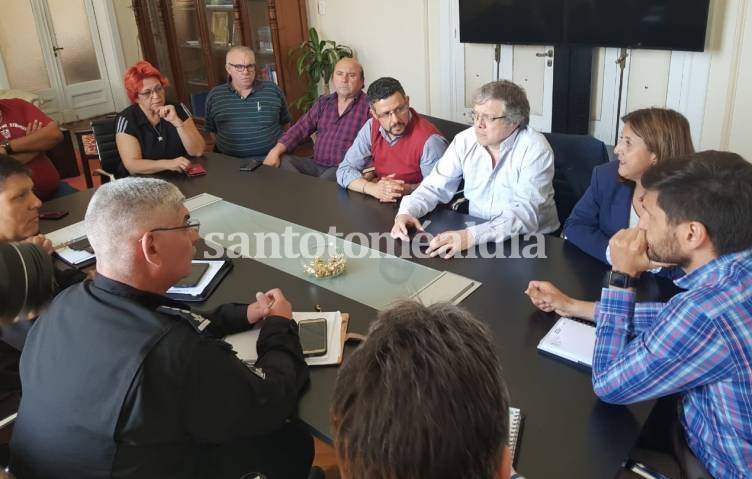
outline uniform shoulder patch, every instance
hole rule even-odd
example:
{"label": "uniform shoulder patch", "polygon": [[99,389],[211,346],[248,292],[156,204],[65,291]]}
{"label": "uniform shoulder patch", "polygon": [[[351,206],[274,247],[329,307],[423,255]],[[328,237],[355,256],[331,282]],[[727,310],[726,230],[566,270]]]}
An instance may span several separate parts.
{"label": "uniform shoulder patch", "polygon": [[194,329],[202,334],[211,323],[210,320],[189,310],[167,306],[164,305],[157,308],[158,312],[167,315],[180,318],[188,322]]}
{"label": "uniform shoulder patch", "polygon": [[255,366],[255,360],[242,360],[242,361],[247,368],[255,375],[261,379],[264,380],[266,379],[266,375],[263,369]]}

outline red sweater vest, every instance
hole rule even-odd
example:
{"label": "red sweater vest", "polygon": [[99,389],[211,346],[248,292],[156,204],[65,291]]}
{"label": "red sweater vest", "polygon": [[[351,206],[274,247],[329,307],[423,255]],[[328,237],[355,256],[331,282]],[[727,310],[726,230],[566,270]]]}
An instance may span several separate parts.
{"label": "red sweater vest", "polygon": [[371,136],[372,153],[376,175],[380,178],[395,173],[395,179],[402,180],[409,184],[416,184],[421,182],[423,178],[420,166],[420,162],[425,144],[429,137],[435,134],[441,134],[435,126],[420,116],[411,108],[411,119],[399,141],[391,146],[382,136],[379,131],[380,125],[375,118],[372,123]]}

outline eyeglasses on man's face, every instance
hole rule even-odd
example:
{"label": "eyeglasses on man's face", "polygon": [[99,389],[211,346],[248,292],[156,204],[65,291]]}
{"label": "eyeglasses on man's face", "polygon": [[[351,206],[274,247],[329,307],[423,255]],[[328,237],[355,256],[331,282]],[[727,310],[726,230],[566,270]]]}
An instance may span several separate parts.
{"label": "eyeglasses on man's face", "polygon": [[409,109],[409,104],[404,104],[393,109],[393,110],[380,113],[376,113],[377,119],[385,119],[390,117],[393,115],[398,116],[398,117],[406,113]]}
{"label": "eyeglasses on man's face", "polygon": [[151,232],[167,231],[188,230],[192,230],[198,233],[200,226],[200,222],[195,220],[187,220],[185,224],[180,226],[170,227],[165,227],[155,228],[148,231]]}
{"label": "eyeglasses on man's face", "polygon": [[157,85],[152,88],[138,93],[138,95],[142,97],[143,98],[150,98],[154,95],[160,96],[165,90],[163,86],[161,85]]}
{"label": "eyeglasses on man's face", "polygon": [[256,64],[238,64],[228,63],[227,65],[231,67],[234,71],[238,73],[242,73],[246,71],[251,72],[255,71],[256,67]]}
{"label": "eyeglasses on man's face", "polygon": [[470,114],[473,121],[483,125],[487,125],[495,121],[506,118],[506,115],[496,116],[496,117],[485,114],[481,114],[473,110]]}

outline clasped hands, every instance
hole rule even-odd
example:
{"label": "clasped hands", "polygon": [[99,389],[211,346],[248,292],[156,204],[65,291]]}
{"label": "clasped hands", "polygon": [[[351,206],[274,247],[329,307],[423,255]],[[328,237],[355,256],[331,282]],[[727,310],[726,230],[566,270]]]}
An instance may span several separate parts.
{"label": "clasped hands", "polygon": [[379,179],[375,184],[375,188],[371,188],[370,194],[376,198],[381,202],[388,203],[393,203],[406,194],[405,185],[405,181],[401,180],[395,179],[395,174],[390,174]]}
{"label": "clasped hands", "polygon": [[256,293],[256,302],[249,304],[247,308],[247,319],[250,324],[254,324],[264,319],[269,316],[280,316],[288,319],[292,319],[292,308],[291,304],[285,297],[279,288],[274,288],[265,293],[259,292]]}

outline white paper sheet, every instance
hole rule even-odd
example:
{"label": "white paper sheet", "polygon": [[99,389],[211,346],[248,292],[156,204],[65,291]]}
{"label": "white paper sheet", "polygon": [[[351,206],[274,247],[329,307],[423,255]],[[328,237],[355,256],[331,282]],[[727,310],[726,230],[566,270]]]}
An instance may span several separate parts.
{"label": "white paper sheet", "polygon": [[[339,359],[341,347],[341,331],[342,317],[339,311],[333,312],[293,312],[293,319],[297,322],[307,319],[319,318],[324,317],[327,321],[327,355],[312,357],[305,358],[307,364],[311,366],[319,366],[337,364]],[[258,358],[256,347],[259,334],[259,328],[257,327],[251,330],[227,336],[223,339],[233,346],[239,358],[245,361],[252,361]]]}
{"label": "white paper sheet", "polygon": [[222,200],[222,198],[207,193],[203,193],[184,200],[184,206],[189,210],[187,211],[192,212],[202,207],[218,202]]}

